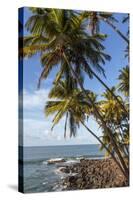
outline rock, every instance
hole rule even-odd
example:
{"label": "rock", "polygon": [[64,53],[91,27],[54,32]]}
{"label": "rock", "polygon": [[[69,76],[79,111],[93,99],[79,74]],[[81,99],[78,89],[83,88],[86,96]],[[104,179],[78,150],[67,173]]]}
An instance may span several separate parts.
{"label": "rock", "polygon": [[65,159],[59,158],[55,159],[51,159],[47,161],[47,164],[54,164],[58,163],[65,162]]}
{"label": "rock", "polygon": [[126,181],[122,174],[112,159],[94,160],[90,160],[82,159],[81,158],[80,163],[72,165],[65,169],[63,170],[67,172],[66,173],[70,171],[73,173],[78,173],[78,175],[74,176],[70,176],[65,178],[64,181],[66,186],[66,190],[69,189],[73,190],[74,189],[83,189],[100,188],[119,187],[123,186],[127,186],[129,185],[128,181]]}
{"label": "rock", "polygon": [[76,178],[75,176],[69,176],[69,179],[68,179],[70,183],[74,182]]}
{"label": "rock", "polygon": [[70,171],[69,167],[61,167],[60,170],[61,172],[66,173],[70,173]]}
{"label": "rock", "polygon": [[78,178],[76,181],[76,184],[81,184],[83,180],[82,178]]}

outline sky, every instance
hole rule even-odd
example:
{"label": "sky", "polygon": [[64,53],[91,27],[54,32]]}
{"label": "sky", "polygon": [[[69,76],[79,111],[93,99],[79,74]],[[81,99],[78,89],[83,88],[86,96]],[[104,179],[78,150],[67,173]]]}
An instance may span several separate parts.
{"label": "sky", "polygon": [[[43,112],[45,104],[48,99],[48,94],[52,85],[52,82],[58,69],[57,67],[53,70],[48,78],[44,81],[42,81],[41,88],[37,90],[38,79],[42,69],[39,57],[39,55],[34,56],[23,60],[23,133],[21,132],[23,135],[20,145],[22,144],[25,146],[35,146],[58,145],[65,145],[88,144],[93,144],[97,143],[96,139],[87,132],[84,127],[80,127],[75,138],[70,138],[68,130],[66,139],[64,139],[64,118],[60,121],[58,125],[56,125],[53,131],[51,131],[53,115],[47,118]],[[103,66],[105,70],[106,75],[106,79],[101,76],[105,83],[110,87],[119,83],[117,79],[119,72],[119,70],[127,64],[127,60],[124,57],[124,50],[126,46],[125,42],[107,25],[101,22],[101,32],[108,35],[108,37],[104,43],[106,53],[108,53],[112,58],[110,62],[108,62]],[[95,92],[99,95],[104,91],[103,87],[96,79],[90,80],[85,76],[85,87]],[[91,118],[87,123],[88,127],[94,131],[98,136],[101,136],[101,131],[95,121]],[[24,24],[31,15],[31,13],[28,8],[24,8]],[[127,30],[127,26],[119,22],[118,27],[125,35]],[[124,14],[116,13],[115,16],[118,20],[122,21]],[[24,27],[24,36],[29,34]]]}

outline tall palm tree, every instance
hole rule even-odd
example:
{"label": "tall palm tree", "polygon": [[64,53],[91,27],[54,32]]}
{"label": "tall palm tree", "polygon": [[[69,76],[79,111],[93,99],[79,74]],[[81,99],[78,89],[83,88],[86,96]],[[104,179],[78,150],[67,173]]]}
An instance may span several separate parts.
{"label": "tall palm tree", "polygon": [[[113,159],[121,170],[124,175],[126,174],[121,166],[121,165],[116,158],[112,151],[111,144],[108,145],[103,142],[105,141],[100,140],[100,138],[85,124],[85,120],[92,115],[93,115],[93,108],[90,103],[90,106],[88,106],[87,100],[82,91],[78,89],[70,88],[68,88],[66,81],[61,81],[57,83],[59,84],[54,85],[49,94],[49,96],[50,100],[46,102],[46,105],[44,111],[46,116],[53,115],[54,115],[52,128],[53,129],[56,124],[58,124],[61,119],[65,116],[64,133],[64,137],[66,137],[66,133],[68,124],[69,124],[70,133],[70,137],[74,136],[75,138],[77,131],[77,127],[78,129],[81,123],[89,133],[94,136],[101,145],[106,151],[109,155],[111,155]],[[86,92],[90,97],[94,103],[98,106],[99,102],[96,102],[96,95],[92,92],[87,90]]]}
{"label": "tall palm tree", "polygon": [[[79,85],[80,88],[85,96],[88,100],[89,102],[92,106],[93,107],[96,118],[98,118],[99,119],[104,130],[106,132],[110,139],[111,143],[112,144],[117,155],[121,162],[124,169],[126,178],[128,178],[129,174],[129,170],[127,164],[126,166],[126,162],[125,162],[123,157],[119,149],[119,147],[116,140],[115,140],[113,136],[112,131],[110,128],[111,127],[108,127],[104,118],[100,112],[97,108],[96,106],[90,97],[87,95],[86,90],[85,90],[83,85],[78,75],[73,68],[73,67],[70,63],[65,54],[64,53],[64,58],[65,58],[70,70],[74,76],[74,77],[77,81]],[[88,105],[89,107],[89,104]]]}
{"label": "tall palm tree", "polygon": [[[129,157],[127,150],[127,144],[125,147],[125,134],[129,134],[125,132],[127,131],[125,130],[129,129],[129,123],[124,119],[126,118],[125,114],[119,105],[116,101],[108,91],[105,91],[102,96],[104,97],[104,100],[101,100],[100,103],[101,113],[102,111],[105,120],[108,125],[108,126],[113,130],[111,131],[115,133],[113,135],[115,139],[119,145],[120,148],[123,155],[128,159],[128,155]],[[107,138],[107,143],[109,139],[105,131],[104,133],[104,138],[102,139],[106,140]],[[121,97],[119,95],[118,98],[122,101],[123,101]],[[115,87],[112,87],[112,89],[115,93]],[[124,128],[125,126],[126,123],[126,129]]]}
{"label": "tall palm tree", "polygon": [[119,79],[118,90],[123,93],[126,97],[129,97],[129,67],[127,66],[125,67],[121,70],[120,69],[120,73],[118,79]]}
{"label": "tall palm tree", "polygon": [[[41,53],[41,60],[43,68],[41,75],[39,79],[38,88],[40,85],[41,80],[46,78],[55,65],[61,62],[61,67],[57,80],[59,80],[64,72],[64,71],[68,71],[67,67],[63,60],[63,52],[65,51],[75,66],[77,72],[81,75],[81,71],[85,71],[89,76],[89,78],[93,78],[93,76],[107,89],[111,92],[110,88],[100,78],[95,72],[94,70],[101,73],[105,76],[104,68],[100,64],[105,64],[105,60],[110,60],[110,56],[104,53],[104,46],[100,42],[100,40],[104,40],[103,36],[98,35],[94,37],[90,36],[86,34],[84,26],[81,19],[71,11],[52,9],[43,9],[33,8],[32,11],[36,14],[29,18],[26,24],[27,29],[33,34],[31,36],[25,37],[24,42],[25,47],[22,51],[24,56],[31,56],[39,52]],[[122,107],[126,113],[127,111],[121,103],[117,97],[115,97]],[[115,95],[112,93],[113,97]]]}
{"label": "tall palm tree", "polygon": [[26,24],[27,29],[31,32],[31,36],[29,36],[24,39],[24,45],[23,54],[26,56],[31,56],[39,52],[41,56],[41,61],[44,68],[43,69],[39,81],[39,86],[41,80],[47,77],[54,66],[59,65],[60,71],[56,75],[56,84],[60,79],[65,77],[69,84],[69,79],[74,79],[76,84],[80,87],[82,91],[88,100],[88,106],[92,106],[96,115],[102,123],[102,125],[109,136],[112,144],[114,147],[119,158],[120,158],[123,168],[128,177],[128,171],[124,161],[118,147],[116,142],[112,136],[112,132],[106,123],[103,117],[92,100],[88,95],[85,90],[83,84],[83,79],[82,72],[85,71],[91,79],[94,75],[97,79],[98,77],[92,69],[92,67],[104,75],[104,71],[101,65],[105,63],[105,60],[109,60],[111,58],[104,53],[104,48],[100,41],[104,39],[100,36],[88,36],[85,30],[84,25],[77,15],[75,15],[72,11],[52,9],[33,9],[34,15],[30,17]]}

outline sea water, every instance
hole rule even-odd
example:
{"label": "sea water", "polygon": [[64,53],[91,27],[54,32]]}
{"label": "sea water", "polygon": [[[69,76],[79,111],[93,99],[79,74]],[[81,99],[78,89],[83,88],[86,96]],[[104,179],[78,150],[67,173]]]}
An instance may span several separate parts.
{"label": "sea water", "polygon": [[[61,184],[60,186],[61,179],[65,176],[61,173],[59,173],[59,166],[69,164],[73,164],[71,163],[78,162],[82,158],[92,159],[93,158],[101,158],[104,156],[104,152],[99,151],[99,145],[72,145],[66,146],[55,146],[27,147],[23,147],[23,158],[20,158],[21,161],[23,159],[24,174],[23,172],[24,184],[24,193],[39,192],[61,191],[62,189]],[[48,161],[52,159],[65,159],[65,163],[59,163],[48,165]]]}

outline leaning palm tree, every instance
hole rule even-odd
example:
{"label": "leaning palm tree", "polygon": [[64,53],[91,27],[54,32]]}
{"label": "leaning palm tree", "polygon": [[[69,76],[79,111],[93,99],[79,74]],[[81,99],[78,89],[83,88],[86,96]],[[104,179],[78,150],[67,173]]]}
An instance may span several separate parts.
{"label": "leaning palm tree", "polygon": [[[103,80],[99,77],[95,71],[104,75],[105,76],[104,70],[102,66],[106,60],[110,60],[110,56],[104,53],[104,46],[99,42],[105,39],[101,35],[93,36],[87,36],[84,25],[81,19],[71,11],[52,9],[45,9],[31,8],[32,12],[36,14],[30,17],[26,24],[27,30],[31,32],[32,35],[24,38],[24,46],[25,46],[22,50],[22,54],[25,56],[31,56],[40,51],[41,56],[41,60],[43,68],[41,75],[39,79],[38,88],[42,79],[46,79],[52,69],[56,65],[60,63],[60,70],[57,77],[57,82],[66,71],[68,72],[68,68],[64,60],[64,53],[71,61],[74,66],[75,64],[75,68],[76,73],[80,73],[80,77],[82,72],[83,71],[88,74],[89,78],[95,77],[103,86],[111,92],[110,88],[105,84]],[[121,103],[117,97],[115,97],[120,104],[126,113],[127,111]],[[113,97],[115,95],[112,93]]]}
{"label": "leaning palm tree", "polygon": [[[92,68],[96,69],[100,73],[104,74],[104,71],[101,65],[105,64],[105,60],[109,60],[110,58],[104,51],[104,46],[99,42],[104,38],[100,36],[89,36],[85,30],[84,25],[77,15],[75,15],[72,11],[52,9],[33,9],[34,15],[30,17],[26,24],[27,29],[31,32],[31,36],[26,37],[24,40],[24,48],[22,51],[23,55],[27,56],[31,56],[39,52],[41,57],[43,68],[39,81],[39,86],[42,79],[46,79],[52,69],[57,65],[60,69],[57,73],[55,82],[57,83],[62,77],[66,79],[69,85],[69,79],[74,79],[76,85],[78,85],[88,100],[88,106],[92,106],[97,117],[101,122],[103,127],[109,136],[112,144],[121,162],[127,177],[128,177],[128,170],[120,151],[118,146],[116,142],[112,136],[112,131],[107,125],[102,115],[84,88],[83,81],[84,80],[82,75],[85,71],[92,79],[94,75],[98,80],[98,77]],[[125,113],[127,112],[123,105],[120,105],[125,109]],[[119,100],[115,97],[117,101]]]}
{"label": "leaning palm tree", "polygon": [[[100,121],[102,127],[110,139],[110,140],[115,152],[117,155],[120,161],[125,173],[125,177],[128,179],[129,174],[129,170],[127,165],[120,151],[119,146],[117,143],[117,142],[113,136],[112,130],[111,129],[106,123],[106,121],[103,116],[97,108],[93,101],[92,100],[87,94],[79,78],[78,77],[78,76],[73,69],[71,65],[71,69],[73,73],[75,78],[78,82],[80,87],[83,92],[83,93],[88,100],[89,102],[92,106],[93,107],[96,118]],[[89,104],[88,105],[89,107]]]}
{"label": "leaning palm tree", "polygon": [[[112,129],[113,135],[118,144],[121,151],[124,157],[125,157],[128,159],[129,154],[127,149],[127,145],[125,145],[125,135],[128,135],[127,128],[129,131],[129,123],[127,123],[125,114],[117,102],[108,91],[105,91],[102,96],[104,97],[104,100],[101,100],[100,103],[101,113],[102,111],[105,120],[109,127]],[[106,132],[103,131],[104,135],[103,139],[108,142],[109,138],[106,133]],[[116,90],[115,87],[112,87],[113,92],[117,91]],[[123,101],[121,97],[119,95],[118,98],[121,100],[119,101]],[[126,128],[125,130],[125,126],[126,124]]]}
{"label": "leaning palm tree", "polygon": [[118,86],[118,90],[123,93],[126,97],[129,97],[129,67],[127,66],[125,67],[121,70],[120,71],[119,78],[118,76],[119,81],[120,81]]}
{"label": "leaning palm tree", "polygon": [[[65,117],[64,132],[64,137],[66,137],[67,127],[69,124],[70,136],[70,137],[74,136],[75,137],[77,133],[77,129],[79,128],[80,124],[84,126],[87,131],[96,138],[96,140],[100,143],[102,148],[106,150],[106,151],[112,158],[116,163],[124,175],[126,174],[115,156],[112,151],[112,148],[111,143],[107,145],[104,141],[103,141],[87,126],[85,122],[90,116],[90,115],[94,115],[95,116],[93,112],[93,108],[90,103],[90,106],[88,106],[87,100],[82,91],[77,88],[77,89],[70,87],[69,89],[66,81],[61,81],[57,83],[59,84],[54,85],[49,94],[49,96],[50,100],[46,102],[46,103],[44,111],[46,116],[53,115],[54,115],[54,117],[52,123],[53,124],[51,129],[53,129],[55,125],[59,123],[62,118]],[[96,95],[92,92],[87,90],[86,92],[98,108],[99,104],[96,100]]]}

